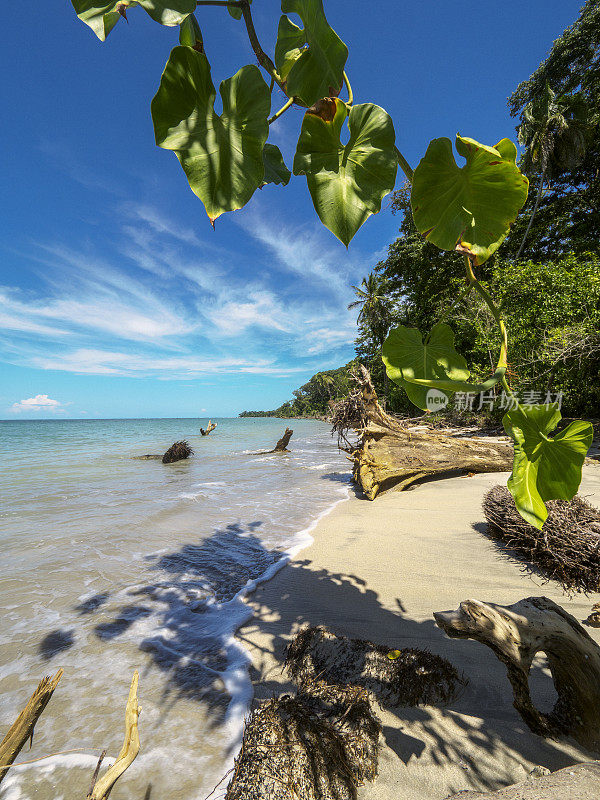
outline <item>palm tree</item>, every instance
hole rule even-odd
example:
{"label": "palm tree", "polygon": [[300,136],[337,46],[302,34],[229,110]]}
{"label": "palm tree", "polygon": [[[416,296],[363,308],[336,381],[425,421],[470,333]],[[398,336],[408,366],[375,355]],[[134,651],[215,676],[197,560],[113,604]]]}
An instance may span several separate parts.
{"label": "palm tree", "polygon": [[[357,325],[363,325],[381,349],[393,322],[392,307],[392,302],[386,291],[386,281],[372,272],[368,276],[363,277],[360,286],[352,286],[358,299],[348,305],[348,309],[360,308],[357,320]],[[388,396],[389,380],[386,372],[384,372],[384,393],[386,400]]]}
{"label": "palm tree", "polygon": [[524,171],[530,173],[536,169],[540,172],[537,194],[531,216],[516,257],[520,257],[540,202],[546,178],[565,170],[574,168],[582,160],[585,153],[586,137],[588,126],[586,105],[580,93],[557,96],[546,82],[545,90],[541,97],[531,102],[525,107],[521,124],[518,130],[518,142],[526,148],[521,159]]}

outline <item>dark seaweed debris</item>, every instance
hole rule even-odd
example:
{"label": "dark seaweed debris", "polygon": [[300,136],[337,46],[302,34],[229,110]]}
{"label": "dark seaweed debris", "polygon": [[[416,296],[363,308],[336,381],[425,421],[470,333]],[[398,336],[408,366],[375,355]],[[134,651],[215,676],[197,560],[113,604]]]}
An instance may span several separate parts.
{"label": "dark seaweed debris", "polygon": [[465,685],[466,681],[449,661],[428,651],[411,648],[400,650],[398,657],[393,660],[387,657],[391,648],[364,640],[335,635],[322,626],[303,628],[287,647],[285,665],[290,678],[296,683],[316,678],[333,684],[349,684],[362,687],[373,693],[382,705],[397,706],[412,706],[420,704],[448,703],[456,697],[459,688]]}
{"label": "dark seaweed debris", "polygon": [[546,502],[548,516],[540,531],[524,520],[517,511],[513,497],[505,486],[495,486],[484,497],[483,508],[488,525],[488,533],[492,538],[500,540],[528,562],[535,565],[547,577],[560,583],[565,591],[578,591],[589,593],[600,591],[600,512],[578,495],[570,501],[554,500]]}
{"label": "dark seaweed debris", "polygon": [[186,440],[182,440],[174,443],[165,453],[162,458],[162,463],[165,464],[172,463],[181,460],[186,459],[191,455],[193,455],[193,450]]}
{"label": "dark seaweed debris", "polygon": [[320,681],[306,681],[300,686],[296,696],[285,695],[261,703],[247,719],[241,750],[235,763],[233,776],[227,789],[225,800],[289,800],[294,797],[306,800],[355,800],[357,787],[367,780],[373,780],[377,774],[378,744],[381,725],[372,711],[367,690],[358,687],[333,685]]}

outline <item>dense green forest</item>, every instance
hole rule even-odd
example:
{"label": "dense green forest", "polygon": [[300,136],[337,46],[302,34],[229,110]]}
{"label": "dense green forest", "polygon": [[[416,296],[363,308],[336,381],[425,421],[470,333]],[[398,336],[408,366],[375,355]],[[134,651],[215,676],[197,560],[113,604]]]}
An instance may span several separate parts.
{"label": "dense green forest", "polygon": [[[528,201],[497,256],[492,257],[481,268],[480,277],[496,302],[500,304],[509,332],[509,369],[517,377],[519,394],[533,403],[561,397],[563,416],[600,417],[600,169],[600,3],[587,0],[577,21],[555,41],[548,55],[531,76],[517,87],[508,100],[510,113],[518,121],[517,132],[522,151],[520,166],[531,181]],[[393,193],[392,211],[400,217],[400,235],[388,248],[388,255],[355,287],[358,331],[355,342],[356,358],[370,368],[377,389],[393,412],[418,414],[402,388],[388,382],[380,352],[389,329],[399,324],[427,330],[442,319],[455,330],[457,350],[466,357],[475,380],[490,375],[498,348],[497,329],[488,310],[474,294],[461,299],[464,284],[461,255],[442,251],[419,235],[412,220],[408,186]],[[350,363],[338,369],[319,373],[294,393],[294,398],[272,412],[246,412],[242,415],[324,416],[331,400],[347,393]],[[486,409],[487,401],[476,397],[471,410]],[[455,407],[466,402],[457,395],[453,402]],[[495,404],[499,417],[504,411]]]}

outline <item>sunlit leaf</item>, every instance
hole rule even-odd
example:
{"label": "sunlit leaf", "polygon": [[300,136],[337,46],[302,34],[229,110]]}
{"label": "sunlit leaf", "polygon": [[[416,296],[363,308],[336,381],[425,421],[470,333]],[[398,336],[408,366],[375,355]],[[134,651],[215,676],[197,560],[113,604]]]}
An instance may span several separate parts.
{"label": "sunlit leaf", "polygon": [[[227,6],[227,9],[232,17],[237,20],[240,20],[242,16],[242,12],[241,8],[233,6]],[[249,0],[250,5],[252,1],[253,0]]]}
{"label": "sunlit leaf", "polygon": [[181,45],[189,46],[201,52],[203,51],[203,41],[200,28],[194,14],[190,14],[180,25],[179,41]]}
{"label": "sunlit leaf", "polygon": [[284,161],[280,149],[275,145],[267,143],[263,149],[264,175],[262,185],[270,183],[282,185],[288,185],[291,174]]}
{"label": "sunlit leaf", "polygon": [[387,658],[390,660],[396,660],[402,655],[402,651],[398,650],[392,650],[387,653]]}
{"label": "sunlit leaf", "polygon": [[[454,388],[452,382],[465,382],[470,373],[465,360],[454,348],[454,334],[451,328],[443,322],[434,325],[426,342],[418,329],[400,326],[390,332],[383,346],[382,357],[389,378],[406,390],[410,400],[418,407],[424,410],[428,408],[426,398],[430,388],[441,388],[438,384],[440,378],[444,385],[443,390],[449,394],[460,389]],[[410,382],[415,379],[425,379],[432,382],[428,387]]]}
{"label": "sunlit leaf", "polygon": [[468,138],[456,136],[456,149],[466,160],[466,164],[460,168],[454,159],[451,142],[447,137],[432,140],[424,157],[414,171],[411,196],[411,204],[416,227],[426,239],[444,250],[457,250],[470,256],[477,265],[483,263],[496,251],[508,233],[511,225],[527,198],[528,180],[516,166],[516,147],[510,140],[504,139],[492,148]]}
{"label": "sunlit leaf", "polygon": [[546,501],[555,499],[570,500],[574,497],[580,484],[584,460],[593,438],[593,428],[590,422],[574,421],[552,438],[548,434],[555,429],[562,416],[555,403],[541,406],[519,406],[506,414],[503,419],[504,428],[514,443],[514,455],[513,470],[507,485],[514,498],[517,509],[523,518],[540,530],[547,516]]}
{"label": "sunlit leaf", "polygon": [[269,89],[256,66],[245,66],[219,86],[224,110],[219,117],[214,108],[216,94],[206,56],[188,47],[180,46],[174,48],[163,73],[160,86],[151,107],[157,145],[175,152],[185,172],[193,192],[201,199],[212,222],[224,212],[243,207],[264,179],[263,150],[268,134],[267,118],[271,99]]}
{"label": "sunlit leaf", "polygon": [[[298,98],[309,107],[324,96],[338,96],[343,80],[343,72],[348,53],[348,49],[328,23],[323,8],[322,0],[282,0],[281,7],[284,14],[280,19],[275,50],[275,62],[277,70],[286,83],[286,90],[289,96]],[[304,29],[299,27],[289,20],[287,13],[298,13],[304,25]]]}
{"label": "sunlit leaf", "polygon": [[195,10],[196,6],[195,0],[104,0],[72,0],[73,6],[79,18],[91,28],[100,40],[104,41],[119,19],[128,9],[139,6],[145,9],[154,20],[164,25],[173,26],[181,24],[187,16]]}
{"label": "sunlit leaf", "polygon": [[[392,120],[381,107],[371,104],[356,105],[348,112],[347,105],[337,98],[324,98],[307,111],[304,118],[293,164],[294,175],[306,174],[308,187],[316,210],[322,222],[347,246],[356,232],[369,216],[379,211],[383,197],[394,188],[397,165],[394,147],[395,136]],[[347,118],[350,133],[349,142],[344,146],[340,140],[340,133]]]}

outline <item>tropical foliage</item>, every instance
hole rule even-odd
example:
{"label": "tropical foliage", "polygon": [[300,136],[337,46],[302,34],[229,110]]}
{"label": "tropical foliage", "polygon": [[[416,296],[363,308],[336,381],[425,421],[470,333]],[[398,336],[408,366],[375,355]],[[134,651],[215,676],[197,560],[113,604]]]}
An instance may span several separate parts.
{"label": "tropical foliage", "polygon": [[[528,179],[516,164],[517,147],[506,138],[491,146],[459,134],[454,141],[460,162],[455,160],[449,138],[434,138],[414,172],[396,145],[393,122],[385,110],[369,101],[355,105],[350,81],[345,71],[348,49],[328,23],[321,0],[283,0],[273,61],[263,50],[254,27],[250,0],[72,0],[76,13],[103,41],[127,9],[139,5],[156,21],[166,26],[181,25],[180,44],[172,50],[151,108],[157,146],[175,152],[191,188],[203,203],[211,224],[224,212],[242,208],[265,183],[287,184],[290,173],[275,145],[268,144],[269,127],[294,104],[305,109],[292,169],[295,176],[304,175],[316,212],[323,223],[346,247],[367,218],[380,210],[382,198],[394,188],[398,165],[412,187],[406,192],[416,232],[438,249],[462,255],[462,263],[447,258],[449,282],[464,281],[463,297],[481,304],[496,328],[495,357],[481,383],[466,383],[472,370],[454,348],[454,334],[444,321],[429,329],[400,327],[390,332],[382,350],[388,377],[404,389],[415,404],[424,409],[428,389],[449,393],[486,390],[500,384],[515,402],[515,419],[505,417],[505,426],[515,442],[514,471],[509,485],[520,511],[541,527],[545,514],[544,500],[573,496],[576,490],[571,441],[577,437],[578,458],[591,430],[583,423],[561,444],[529,448],[535,428],[545,443],[556,419],[547,420],[538,408],[520,405],[507,379],[508,335],[502,309],[473,270],[487,265],[503,242],[528,196]],[[597,87],[568,85],[557,90],[547,76],[542,106],[523,89],[514,109],[524,107],[521,136],[527,147],[526,158],[540,170],[539,190],[523,240],[528,236],[541,201],[546,176],[563,172],[584,158],[584,126],[592,114],[573,110],[585,104]],[[220,84],[223,113],[214,111],[215,91],[194,8],[209,5],[224,6],[234,19],[242,19],[260,67],[267,73],[269,85],[256,65],[246,65]],[[292,407],[300,409],[307,398],[332,398],[332,382],[316,376],[297,392]],[[271,114],[272,92],[276,84],[288,98],[280,109]],[[363,322],[373,321],[368,300],[361,298]],[[594,16],[593,0],[589,0],[583,13]],[[299,15],[303,28],[288,18],[290,12]],[[342,143],[344,126],[348,127],[348,143]],[[567,478],[557,480],[562,464]],[[562,52],[557,69],[566,67]],[[371,328],[377,340],[382,329]],[[346,101],[338,96],[345,86]]]}

